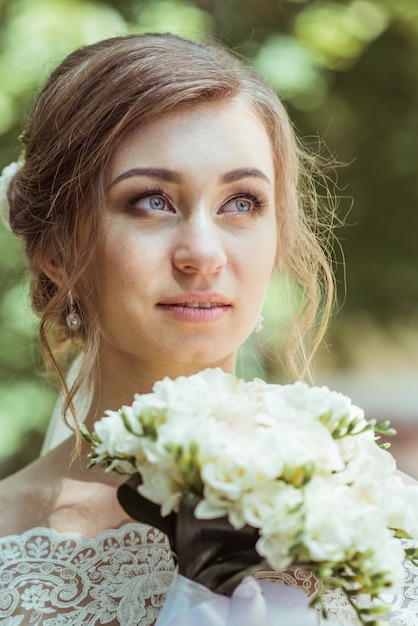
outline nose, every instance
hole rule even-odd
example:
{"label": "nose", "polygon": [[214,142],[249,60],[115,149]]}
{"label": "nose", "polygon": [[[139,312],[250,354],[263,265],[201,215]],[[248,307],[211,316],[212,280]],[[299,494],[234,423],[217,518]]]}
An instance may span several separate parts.
{"label": "nose", "polygon": [[227,263],[227,255],[222,240],[221,233],[210,217],[206,215],[201,215],[188,218],[181,226],[178,231],[176,244],[173,256],[173,262],[175,267],[182,272],[192,274],[192,273],[215,274],[219,272]]}

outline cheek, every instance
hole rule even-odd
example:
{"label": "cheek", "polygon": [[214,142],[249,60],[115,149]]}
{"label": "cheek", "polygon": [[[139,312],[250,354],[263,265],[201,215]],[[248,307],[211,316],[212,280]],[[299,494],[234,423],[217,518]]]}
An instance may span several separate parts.
{"label": "cheek", "polygon": [[269,281],[275,268],[277,241],[276,243],[275,229],[270,231],[264,230],[257,237],[247,241],[247,245],[242,246],[239,252],[240,274],[240,281],[242,286],[243,292],[253,303],[256,310],[262,306]]}
{"label": "cheek", "polygon": [[269,229],[264,229],[253,251],[252,258],[257,270],[260,282],[267,283],[276,265],[278,253],[277,230],[276,223],[272,220]]}
{"label": "cheek", "polygon": [[138,257],[137,247],[131,239],[127,238],[122,239],[116,236],[107,238],[98,252],[94,266],[93,278],[95,291],[99,299],[104,305],[127,298],[137,283],[141,272],[141,268]]}

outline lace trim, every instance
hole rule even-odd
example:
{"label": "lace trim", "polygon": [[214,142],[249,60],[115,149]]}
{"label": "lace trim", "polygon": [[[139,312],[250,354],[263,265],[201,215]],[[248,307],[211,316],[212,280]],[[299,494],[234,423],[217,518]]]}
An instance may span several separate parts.
{"label": "lace trim", "polygon": [[[153,626],[173,578],[174,564],[166,537],[159,531],[143,524],[131,523],[116,530],[112,529],[101,533],[96,539],[86,539],[77,533],[60,534],[51,529],[35,528],[19,536],[12,536],[0,539],[0,626],[97,626],[103,624],[110,626]],[[392,611],[386,622],[394,626],[418,626],[418,569],[409,563],[405,563],[406,578],[404,584],[393,597],[383,596],[384,601],[391,604]],[[359,626],[354,613],[342,594],[334,592],[326,594],[325,601],[329,615],[327,621],[318,614],[319,626]],[[292,570],[284,572],[261,571],[256,577],[303,588],[309,596],[317,589],[318,583],[310,571]]]}
{"label": "lace trim", "polygon": [[0,626],[22,626],[27,624],[33,626],[91,626],[99,624],[133,626],[152,626],[165,599],[165,595],[173,579],[174,564],[166,538],[161,532],[148,526],[131,523],[117,530],[112,529],[104,532],[94,539],[86,539],[76,533],[59,534],[50,529],[39,528],[0,540]]}

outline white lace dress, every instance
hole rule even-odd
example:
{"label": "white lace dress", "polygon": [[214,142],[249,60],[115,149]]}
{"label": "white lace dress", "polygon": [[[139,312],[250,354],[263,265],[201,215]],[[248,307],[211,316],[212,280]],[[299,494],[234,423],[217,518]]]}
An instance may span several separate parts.
{"label": "white lace dress", "polygon": [[[107,530],[94,539],[86,539],[75,533],[59,534],[50,529],[36,528],[21,535],[0,538],[0,626],[93,626],[105,624],[111,626],[153,626],[164,602],[166,593],[173,580],[174,564],[165,536],[159,531],[139,523],[130,523],[116,530]],[[393,610],[387,622],[394,626],[418,626],[418,569],[406,564],[407,579],[392,601]],[[326,600],[330,616],[326,622],[318,614],[318,624],[330,626],[355,626],[358,622],[350,607],[338,593],[329,593]],[[256,577],[278,581],[312,590],[312,577],[308,572],[297,570],[280,574],[262,572]]]}

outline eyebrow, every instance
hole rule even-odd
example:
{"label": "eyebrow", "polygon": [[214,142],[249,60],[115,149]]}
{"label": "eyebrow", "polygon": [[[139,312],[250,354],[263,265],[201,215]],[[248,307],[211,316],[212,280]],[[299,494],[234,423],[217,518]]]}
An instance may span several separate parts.
{"label": "eyebrow", "polygon": [[171,170],[163,168],[134,168],[124,172],[115,178],[110,184],[108,188],[110,188],[122,181],[128,179],[132,177],[146,177],[153,178],[161,180],[168,182],[181,183],[182,178],[179,174]]}
{"label": "eyebrow", "polygon": [[[146,177],[158,179],[167,182],[179,184],[182,182],[183,178],[180,174],[172,170],[164,168],[134,168],[124,172],[115,178],[110,184],[108,188],[109,189],[120,182],[133,177]],[[257,168],[240,168],[226,173],[221,176],[220,179],[222,183],[226,184],[240,180],[244,178],[258,178],[265,181],[270,185],[272,185],[272,181],[262,171]]]}
{"label": "eyebrow", "polygon": [[240,168],[227,173],[221,176],[221,181],[224,183],[228,183],[235,182],[241,179],[250,177],[255,178],[259,178],[265,181],[271,186],[272,182],[262,171],[257,168]]}

